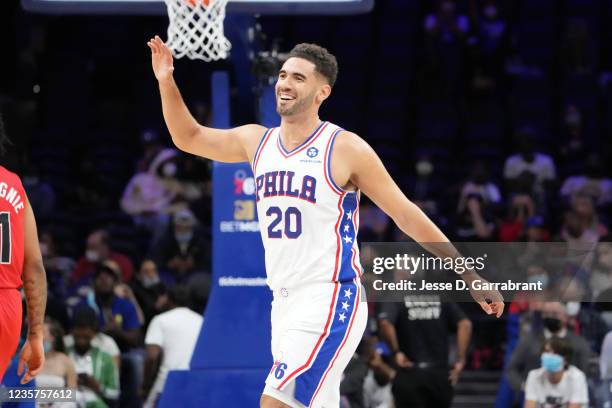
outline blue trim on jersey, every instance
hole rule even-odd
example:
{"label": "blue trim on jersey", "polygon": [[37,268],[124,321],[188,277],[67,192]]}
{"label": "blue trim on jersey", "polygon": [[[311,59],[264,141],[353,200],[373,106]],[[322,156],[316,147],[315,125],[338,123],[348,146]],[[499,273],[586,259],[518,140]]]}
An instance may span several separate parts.
{"label": "blue trim on jersey", "polygon": [[358,207],[358,200],[357,193],[347,193],[342,201],[341,206],[343,212],[341,221],[338,232],[340,235],[342,247],[339,271],[336,279],[340,282],[350,281],[354,278],[360,274],[353,269],[352,260],[353,254],[352,249],[356,239],[357,239],[357,233],[356,226],[353,222],[353,216]]}
{"label": "blue trim on jersey", "polygon": [[256,171],[255,170],[254,166],[260,152],[260,150],[269,133],[274,130],[274,128],[270,128],[268,129],[267,129],[260,141],[256,149],[251,166],[251,167],[254,173]]}
{"label": "blue trim on jersey", "polygon": [[290,152],[286,150],[282,143],[281,133],[279,131],[278,138],[278,143],[285,155],[290,155],[311,141],[311,140],[319,131],[326,122],[327,121],[322,121],[318,127],[316,129],[306,140],[296,147],[290,151]]}
{"label": "blue trim on jersey", "polygon": [[323,343],[314,361],[309,369],[297,377],[295,381],[295,399],[308,407],[321,381],[346,335],[357,307],[359,300],[357,297],[359,287],[353,280],[349,282],[340,283],[338,292],[336,296],[336,304],[334,310],[334,315],[329,334]]}
{"label": "blue trim on jersey", "polygon": [[326,157],[326,165],[327,173],[329,180],[332,185],[332,187],[336,189],[338,193],[342,193],[344,190],[337,185],[333,179],[331,172],[331,156],[333,149],[333,145],[335,141],[336,136],[345,129],[339,128],[332,134],[329,148]]}

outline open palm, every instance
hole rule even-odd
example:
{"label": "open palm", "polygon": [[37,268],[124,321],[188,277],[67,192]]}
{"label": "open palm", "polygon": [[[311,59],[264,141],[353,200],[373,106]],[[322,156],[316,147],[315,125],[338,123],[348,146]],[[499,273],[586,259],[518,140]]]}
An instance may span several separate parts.
{"label": "open palm", "polygon": [[159,36],[155,36],[155,38],[151,39],[147,44],[151,50],[152,66],[155,76],[158,81],[164,81],[171,78],[174,70],[173,63],[173,59],[171,51],[161,39]]}

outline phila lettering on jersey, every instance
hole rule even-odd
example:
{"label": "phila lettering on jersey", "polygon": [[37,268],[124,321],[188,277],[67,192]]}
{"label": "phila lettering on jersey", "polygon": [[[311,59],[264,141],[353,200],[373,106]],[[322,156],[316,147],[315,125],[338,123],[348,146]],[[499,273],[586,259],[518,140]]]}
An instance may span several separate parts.
{"label": "phila lettering on jersey", "polygon": [[362,271],[357,242],[359,199],[360,191],[345,191],[336,185],[330,174],[330,158],[335,140],[344,130],[329,122],[322,122],[312,135],[299,146],[289,152],[283,145],[279,128],[268,128],[255,153],[252,165],[256,183],[257,210],[265,252],[267,282],[272,290],[297,287],[305,284],[327,282],[346,282],[360,276]]}

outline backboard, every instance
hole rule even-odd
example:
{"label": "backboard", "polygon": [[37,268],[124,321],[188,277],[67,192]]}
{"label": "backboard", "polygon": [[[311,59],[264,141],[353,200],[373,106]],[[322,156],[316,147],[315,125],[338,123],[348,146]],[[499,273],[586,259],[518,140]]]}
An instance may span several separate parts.
{"label": "backboard", "polygon": [[[320,15],[331,14],[335,15],[344,14],[354,14],[370,12],[373,7],[374,0],[230,0],[227,10],[230,13],[272,14],[315,14]],[[163,0],[22,0],[23,9],[35,12],[51,14],[124,14],[147,15],[161,15],[166,13],[166,7]]]}

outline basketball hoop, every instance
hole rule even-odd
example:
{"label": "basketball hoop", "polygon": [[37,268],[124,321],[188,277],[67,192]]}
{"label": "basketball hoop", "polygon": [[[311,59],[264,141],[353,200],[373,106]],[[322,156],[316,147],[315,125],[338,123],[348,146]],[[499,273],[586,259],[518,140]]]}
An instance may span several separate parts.
{"label": "basketball hoop", "polygon": [[191,59],[201,59],[207,62],[227,58],[231,47],[230,43],[224,35],[223,23],[228,0],[164,0],[167,6],[169,20],[167,46],[172,50],[175,57],[179,58],[186,56]]}

